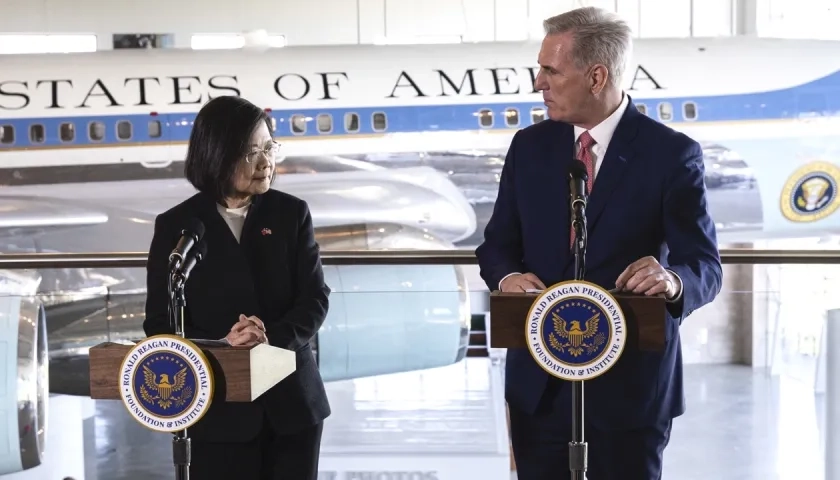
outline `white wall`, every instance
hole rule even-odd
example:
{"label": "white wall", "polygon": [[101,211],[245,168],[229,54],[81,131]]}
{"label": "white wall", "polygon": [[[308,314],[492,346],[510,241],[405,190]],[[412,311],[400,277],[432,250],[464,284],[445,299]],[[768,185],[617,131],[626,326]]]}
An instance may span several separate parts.
{"label": "white wall", "polygon": [[583,5],[594,5],[619,11],[642,36],[728,35],[731,31],[731,0],[428,0],[418,1],[396,0],[320,0],[316,2],[281,0],[149,0],[139,1],[87,0],[83,2],[72,0],[3,0],[0,4],[0,32],[45,33],[93,33],[99,36],[99,48],[110,48],[112,33],[154,33],[175,35],[175,46],[189,47],[191,35],[197,33],[239,33],[250,30],[264,29],[270,34],[285,35],[288,45],[375,43],[387,36],[398,39],[422,37],[463,37],[465,41],[518,41],[542,36],[541,23],[544,18]]}
{"label": "white wall", "polygon": [[836,0],[756,0],[758,27],[758,33],[763,36],[768,36],[782,38],[809,38],[832,40],[840,40],[840,29],[836,28],[840,20],[840,1]]}

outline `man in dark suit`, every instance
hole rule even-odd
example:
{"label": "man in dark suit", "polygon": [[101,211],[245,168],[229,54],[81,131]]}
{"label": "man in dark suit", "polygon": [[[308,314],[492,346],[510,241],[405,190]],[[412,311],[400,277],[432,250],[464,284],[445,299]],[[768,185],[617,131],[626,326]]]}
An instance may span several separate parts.
{"label": "man in dark suit", "polygon": [[[476,250],[482,277],[490,289],[513,292],[535,289],[574,278],[574,256],[571,247],[568,171],[575,158],[586,164],[590,179],[587,211],[588,239],[585,280],[607,288],[650,295],[663,294],[667,300],[666,346],[662,353],[639,352],[627,347],[619,361],[606,373],[585,383],[585,439],[589,446],[588,478],[594,480],[654,480],[662,477],[662,455],[670,435],[672,419],[685,412],[679,325],[695,310],[712,301],[721,289],[722,274],[714,224],[709,214],[705,190],[702,150],[697,142],[639,113],[620,85],[631,42],[631,30],[613,14],[594,8],[582,8],[545,20],[546,33],[539,55],[540,70],[535,85],[542,92],[550,120],[525,128],[514,136],[504,165],[495,209],[485,231],[485,242]],[[509,410],[512,446],[519,480],[556,480],[569,477],[568,443],[571,439],[571,385],[546,373],[525,349],[510,349],[507,355],[505,392]]]}
{"label": "man in dark suit", "polygon": [[326,317],[330,290],[325,281],[308,204],[300,199],[269,188],[274,175],[278,146],[271,136],[271,123],[263,110],[240,97],[222,96],[209,101],[199,112],[193,125],[184,173],[199,192],[158,216],[148,258],[145,331],[148,336],[173,332],[169,322],[168,257],[181,235],[181,230],[197,220],[204,224],[208,255],[193,269],[186,286],[185,335],[189,338],[226,340],[232,345],[253,345],[260,342],[296,352],[296,371],[251,403],[227,403],[217,394],[204,417],[188,430],[192,443],[191,478],[256,480],[285,479],[316,480],[323,421],[331,411],[311,344]]}

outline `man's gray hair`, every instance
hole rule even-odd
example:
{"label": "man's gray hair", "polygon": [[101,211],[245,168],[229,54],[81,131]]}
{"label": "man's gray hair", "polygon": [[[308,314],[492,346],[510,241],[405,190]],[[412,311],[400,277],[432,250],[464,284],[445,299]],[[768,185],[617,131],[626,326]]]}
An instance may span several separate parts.
{"label": "man's gray hair", "polygon": [[574,39],[574,43],[571,54],[576,65],[582,69],[586,69],[595,64],[604,64],[608,70],[611,83],[615,86],[620,88],[622,76],[625,72],[626,64],[632,48],[632,33],[630,27],[617,15],[609,11],[593,7],[585,7],[566,12],[562,14],[546,19],[543,23],[546,35],[572,32]]}

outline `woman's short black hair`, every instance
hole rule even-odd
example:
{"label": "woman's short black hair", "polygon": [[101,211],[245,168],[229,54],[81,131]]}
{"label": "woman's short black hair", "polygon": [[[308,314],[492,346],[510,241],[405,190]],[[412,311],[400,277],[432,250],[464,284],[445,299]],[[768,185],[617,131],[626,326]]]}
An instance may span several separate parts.
{"label": "woman's short black hair", "polygon": [[238,164],[247,154],[251,136],[261,121],[265,122],[271,132],[271,122],[266,112],[247,100],[237,96],[221,96],[208,101],[197,114],[191,131],[184,169],[185,178],[198,190],[211,196],[218,203],[224,205],[224,199],[232,193],[233,185],[233,177]]}

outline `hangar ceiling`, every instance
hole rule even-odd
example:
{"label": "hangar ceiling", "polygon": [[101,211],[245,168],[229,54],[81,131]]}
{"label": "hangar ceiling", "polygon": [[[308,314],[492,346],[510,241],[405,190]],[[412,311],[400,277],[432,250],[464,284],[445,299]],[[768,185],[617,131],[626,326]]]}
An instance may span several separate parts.
{"label": "hangar ceiling", "polygon": [[81,51],[120,48],[237,48],[250,41],[265,42],[273,46],[297,45],[521,41],[541,38],[543,18],[580,6],[592,5],[616,11],[627,19],[638,37],[714,37],[736,35],[840,39],[840,8],[835,0],[425,0],[421,2],[407,2],[403,0],[320,0],[316,9],[306,2],[285,0],[246,0],[239,2],[224,0],[146,0],[127,9],[125,3],[102,0],[79,2],[68,0],[4,0],[0,9],[0,52],[8,53],[59,50]]}

